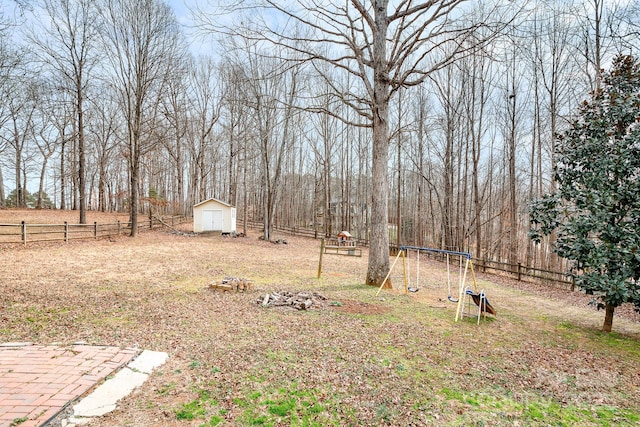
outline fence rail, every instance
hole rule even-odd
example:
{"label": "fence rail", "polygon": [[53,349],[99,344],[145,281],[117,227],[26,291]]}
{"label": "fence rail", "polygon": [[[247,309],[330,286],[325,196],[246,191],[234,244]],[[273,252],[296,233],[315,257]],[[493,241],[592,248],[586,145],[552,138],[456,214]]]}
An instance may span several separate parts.
{"label": "fence rail", "polygon": [[[492,260],[473,258],[472,260],[476,270],[492,274],[499,274],[521,281],[536,283],[551,284],[555,286],[567,286],[574,291],[575,285],[563,272],[546,270],[535,267],[523,265],[521,263],[515,264]],[[325,237],[322,232],[306,228],[298,228],[275,226],[274,229],[281,232],[320,239]],[[399,250],[398,245],[390,244],[390,253],[395,256]],[[366,239],[356,239],[358,245],[367,247],[369,243]],[[248,221],[248,225],[255,228],[260,228],[263,224]],[[446,258],[437,254],[430,254],[430,256],[441,261]]]}
{"label": "fence rail", "polygon": [[490,260],[473,259],[474,264],[478,270],[491,273],[499,272],[504,273],[519,281],[525,281],[551,283],[558,285],[563,285],[570,286],[573,291],[575,287],[575,283],[567,278],[566,274],[562,272],[554,271],[523,265],[521,263],[515,264],[508,263]]}
{"label": "fence rail", "polygon": [[[11,244],[20,243],[24,244],[36,242],[64,241],[84,239],[96,239],[104,237],[116,236],[131,231],[131,222],[121,222],[102,224],[96,222],[89,224],[71,224],[67,222],[63,224],[30,224],[23,221],[19,224],[0,224],[0,244]],[[181,224],[191,219],[183,216],[160,217],[161,221],[153,218],[138,221],[138,229],[152,229],[164,226],[163,222],[172,226]]]}
{"label": "fence rail", "polygon": [[[274,226],[273,230],[294,235],[313,238],[318,239],[335,237],[336,236],[325,236],[321,230],[316,230],[309,228],[299,227]],[[263,229],[263,223],[259,222],[251,221],[247,221],[248,227],[261,230]],[[353,240],[360,246],[368,247],[369,241],[366,239],[362,239],[354,237]],[[238,220],[237,224],[241,224],[243,220],[239,219]]]}

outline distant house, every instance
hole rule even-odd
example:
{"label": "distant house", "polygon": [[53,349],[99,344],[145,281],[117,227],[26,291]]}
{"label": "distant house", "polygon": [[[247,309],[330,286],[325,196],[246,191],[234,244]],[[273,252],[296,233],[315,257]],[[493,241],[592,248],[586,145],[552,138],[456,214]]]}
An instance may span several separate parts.
{"label": "distant house", "polygon": [[229,204],[219,200],[212,198],[201,202],[193,206],[194,232],[220,232],[224,234],[236,232],[236,208]]}

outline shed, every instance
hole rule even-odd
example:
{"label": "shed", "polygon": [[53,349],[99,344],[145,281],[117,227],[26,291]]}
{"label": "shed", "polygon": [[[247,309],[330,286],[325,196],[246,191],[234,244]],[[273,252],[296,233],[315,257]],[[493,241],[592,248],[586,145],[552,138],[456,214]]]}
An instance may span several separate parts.
{"label": "shed", "polygon": [[338,233],[338,239],[340,239],[342,241],[348,241],[352,239],[352,235],[347,231],[342,231]]}
{"label": "shed", "polygon": [[205,232],[218,231],[224,234],[236,232],[236,208],[229,204],[214,198],[212,198],[193,205],[194,232]]}

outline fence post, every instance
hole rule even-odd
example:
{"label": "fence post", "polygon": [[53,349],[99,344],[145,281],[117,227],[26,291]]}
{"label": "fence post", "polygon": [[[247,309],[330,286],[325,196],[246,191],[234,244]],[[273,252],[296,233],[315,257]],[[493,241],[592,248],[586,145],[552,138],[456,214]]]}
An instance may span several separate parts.
{"label": "fence post", "polygon": [[27,230],[26,223],[27,222],[23,221],[21,223],[21,231],[23,244],[25,244],[26,246],[27,240]]}
{"label": "fence post", "polygon": [[117,220],[117,234],[120,235],[121,231],[121,224],[119,220]]}
{"label": "fence post", "polygon": [[522,265],[519,261],[517,267],[518,268],[517,275],[517,280],[520,281],[521,281],[521,269]]}
{"label": "fence post", "polygon": [[151,231],[153,228],[153,219],[151,216],[149,219],[150,226],[149,227]]}
{"label": "fence post", "polygon": [[64,222],[65,230],[65,242],[68,243],[69,233],[69,226],[67,221]]}
{"label": "fence post", "polygon": [[97,229],[98,231],[97,222],[94,222],[94,239],[97,239],[98,236]]}
{"label": "fence post", "polygon": [[322,261],[323,255],[325,248],[325,239],[322,239],[321,242],[320,252],[318,269],[317,276],[317,277],[319,280],[321,276],[322,266]]}

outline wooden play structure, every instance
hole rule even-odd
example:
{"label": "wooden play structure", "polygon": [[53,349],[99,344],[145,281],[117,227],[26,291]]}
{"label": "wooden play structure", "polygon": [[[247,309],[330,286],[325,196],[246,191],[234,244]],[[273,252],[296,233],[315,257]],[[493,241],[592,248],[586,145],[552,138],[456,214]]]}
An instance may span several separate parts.
{"label": "wooden play structure", "polygon": [[357,243],[348,231],[341,231],[336,238],[332,238],[327,240],[323,239],[322,241],[323,247],[323,252],[327,254],[334,254],[350,256],[362,256],[362,249],[357,247]]}
{"label": "wooden play structure", "polygon": [[336,238],[324,239],[321,240],[321,244],[317,278],[320,278],[322,269],[322,264],[323,254],[332,254],[350,256],[355,256],[362,257],[362,250],[357,246],[357,242],[348,231],[341,231]]}
{"label": "wooden play structure", "polygon": [[[376,293],[377,297],[385,285],[400,258],[402,258],[403,269],[402,274],[405,294],[416,292],[420,289],[420,266],[421,255],[428,254],[440,256],[446,261],[447,275],[448,301],[457,304],[455,320],[456,322],[463,317],[477,317],[478,325],[483,315],[485,319],[487,314],[496,315],[496,311],[487,299],[484,289],[479,290],[470,253],[422,247],[406,246],[401,246],[387,276]],[[457,299],[452,293],[452,266],[457,267]],[[471,286],[467,284],[469,271],[472,282]],[[415,270],[408,266],[410,259],[413,263]]]}

